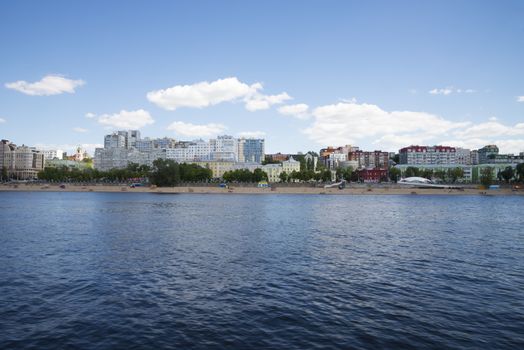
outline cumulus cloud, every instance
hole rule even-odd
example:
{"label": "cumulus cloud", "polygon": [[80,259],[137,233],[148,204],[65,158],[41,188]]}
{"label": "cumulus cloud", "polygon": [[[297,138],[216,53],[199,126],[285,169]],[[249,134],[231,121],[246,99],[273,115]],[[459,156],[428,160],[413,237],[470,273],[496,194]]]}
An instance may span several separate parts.
{"label": "cumulus cloud", "polygon": [[481,148],[486,145],[491,144],[495,144],[498,146],[500,154],[518,154],[524,151],[524,139],[511,139],[474,138],[470,139],[454,139],[444,140],[440,143],[442,144],[465,148],[470,149],[477,149]]}
{"label": "cumulus cloud", "polygon": [[457,131],[452,134],[457,137],[463,139],[488,138],[504,136],[513,136],[524,135],[524,123],[520,123],[513,126],[506,126],[499,122],[495,121],[490,121],[483,123],[477,124],[463,130]]}
{"label": "cumulus cloud", "polygon": [[56,95],[64,93],[75,93],[76,88],[85,84],[84,80],[76,80],[68,79],[64,77],[56,75],[47,75],[40,80],[32,83],[22,80],[5,84],[5,87],[12,89],[31,96],[41,96]]}
{"label": "cumulus cloud", "polygon": [[190,85],[177,85],[170,88],[148,92],[146,97],[149,101],[166,110],[174,110],[181,107],[185,107],[202,108],[228,101],[234,101],[254,94],[263,87],[259,82],[251,85],[243,83],[235,77],[228,77],[230,78],[221,79],[211,82],[205,81]]}
{"label": "cumulus cloud", "polygon": [[464,89],[449,87],[445,87],[447,88],[436,88],[429,91],[428,92],[429,94],[436,95],[449,95],[453,93],[461,94],[462,93],[470,94],[476,92],[476,90],[472,89]]}
{"label": "cumulus cloud", "polygon": [[121,110],[120,112],[113,114],[103,114],[98,117],[98,121],[100,124],[114,128],[123,129],[139,129],[147,125],[153,124],[154,120],[148,112],[142,109],[131,111]]}
{"label": "cumulus cloud", "polygon": [[363,103],[339,103],[317,107],[312,112],[315,121],[303,131],[310,139],[322,145],[334,145],[355,144],[367,140],[375,140],[374,144],[385,149],[397,149],[407,144],[418,143],[448,134],[453,130],[467,126],[469,123],[448,121],[438,116],[424,112],[398,111],[388,112],[375,105]]}
{"label": "cumulus cloud", "polygon": [[6,121],[6,119],[2,118],[0,118],[0,124],[3,123],[7,122]]}
{"label": "cumulus cloud", "polygon": [[80,127],[75,127],[74,126],[73,131],[80,133],[84,133],[88,132],[88,129],[87,129]]}
{"label": "cumulus cloud", "polygon": [[251,138],[264,138],[266,134],[265,132],[261,131],[244,131],[238,133],[238,137]]}
{"label": "cumulus cloud", "polygon": [[189,85],[178,85],[165,89],[152,91],[147,93],[147,99],[151,102],[164,109],[173,111],[181,107],[198,108],[203,108],[225,102],[230,102],[243,101],[247,110],[252,111],[267,109],[273,105],[282,103],[292,98],[285,92],[275,95],[265,95],[260,92],[263,88],[262,84],[258,82],[250,85],[242,82],[237,77],[229,77],[211,82],[204,81]]}
{"label": "cumulus cloud", "polygon": [[296,117],[295,118],[304,120],[309,118],[310,116],[308,112],[309,108],[310,107],[306,104],[301,103],[303,104],[288,105],[284,106],[278,108],[278,112],[283,115]]}
{"label": "cumulus cloud", "polygon": [[169,125],[167,129],[173,131],[178,134],[183,136],[194,137],[207,137],[217,135],[225,131],[227,127],[221,124],[212,123],[200,125],[182,122],[183,121],[175,121]]}
{"label": "cumulus cloud", "polygon": [[269,109],[272,106],[276,104],[280,104],[288,100],[293,99],[285,92],[277,95],[265,95],[257,93],[252,96],[248,96],[245,101],[246,102],[245,107],[248,111],[253,111]]}
{"label": "cumulus cloud", "polygon": [[518,96],[517,98],[517,102],[524,102],[524,96]]}
{"label": "cumulus cloud", "polygon": [[89,119],[92,119],[96,117],[96,114],[89,112],[85,114],[85,117]]}
{"label": "cumulus cloud", "polygon": [[311,125],[303,131],[310,139],[323,146],[352,144],[357,145],[368,142],[374,145],[376,149],[389,150],[397,150],[403,147],[414,144],[429,145],[439,144],[476,149],[493,143],[498,145],[502,153],[518,153],[524,151],[524,123],[519,123],[512,125],[506,125],[492,118],[487,122],[476,124],[468,122],[454,122],[433,114],[423,112],[403,111],[386,111],[375,105],[370,104],[344,103],[339,103],[315,108],[312,113],[314,119]]}

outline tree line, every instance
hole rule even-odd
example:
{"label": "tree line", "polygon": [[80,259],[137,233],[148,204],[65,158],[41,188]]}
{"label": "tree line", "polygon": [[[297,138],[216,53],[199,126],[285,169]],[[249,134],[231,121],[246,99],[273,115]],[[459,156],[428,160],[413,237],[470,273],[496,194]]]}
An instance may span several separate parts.
{"label": "tree line", "polygon": [[159,186],[173,186],[181,182],[200,182],[212,180],[212,172],[209,168],[204,168],[195,164],[177,163],[172,160],[168,160],[158,159],[153,162],[153,167],[145,165],[139,165],[135,163],[129,163],[127,167],[121,169],[115,168],[105,171],[90,168],[86,169],[80,169],[64,167],[47,167],[42,171],[38,173],[38,179],[53,182],[91,182],[114,183],[139,182],[147,182]]}

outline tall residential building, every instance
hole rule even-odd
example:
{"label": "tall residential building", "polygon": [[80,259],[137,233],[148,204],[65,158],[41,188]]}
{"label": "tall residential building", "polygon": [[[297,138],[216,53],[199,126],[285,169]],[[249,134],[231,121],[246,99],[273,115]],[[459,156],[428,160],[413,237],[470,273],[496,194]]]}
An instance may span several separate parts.
{"label": "tall residential building", "polygon": [[473,165],[478,165],[479,163],[479,157],[478,150],[472,150],[470,154],[470,164]]}
{"label": "tall residential building", "polygon": [[479,162],[479,164],[487,164],[491,162],[491,159],[494,159],[499,154],[499,150],[497,146],[495,145],[487,145],[478,150]]}
{"label": "tall residential building", "polygon": [[63,158],[63,154],[64,154],[63,150],[42,150],[41,152],[43,153],[45,161],[46,160],[50,160],[57,159],[62,160]]}
{"label": "tall residential building", "polygon": [[196,140],[189,142],[186,141],[177,142],[174,148],[170,148],[166,149],[166,158],[171,159],[179,163],[183,162],[202,161],[206,161],[211,160],[211,147],[209,143],[203,140]]}
{"label": "tall residential building", "polygon": [[126,148],[126,137],[119,132],[115,133],[108,135],[107,134],[104,138],[104,149],[117,148]]}
{"label": "tall residential building", "polygon": [[368,151],[356,150],[358,151],[348,152],[348,161],[356,161],[358,165],[358,169],[388,169],[389,161],[389,153],[378,150],[372,151]]}
{"label": "tall residential building", "polygon": [[96,169],[105,170],[113,168],[121,168],[127,166],[130,162],[147,165],[151,165],[154,160],[159,158],[170,159],[180,163],[185,162],[207,162],[211,161],[222,162],[232,162],[261,163],[264,156],[264,139],[237,139],[231,136],[224,135],[208,141],[201,140],[187,141],[176,141],[170,137],[152,139],[148,138],[141,139],[139,131],[119,131],[104,137],[104,148],[97,148],[95,152],[94,165]]}
{"label": "tall residential building", "polygon": [[20,146],[17,146],[7,140],[0,140],[0,171],[6,172],[8,177],[21,180],[36,179],[38,172],[44,169],[45,161],[44,154],[38,150],[24,145]]}
{"label": "tall residential building", "polygon": [[463,148],[456,148],[456,156],[455,154],[456,160],[456,164],[468,165],[472,165],[472,161],[471,150]]}
{"label": "tall residential building", "polygon": [[400,164],[419,165],[444,164],[456,164],[456,150],[454,147],[444,146],[417,146],[413,145],[399,150]]}
{"label": "tall residential building", "polygon": [[359,151],[359,147],[356,147],[349,145],[339,147],[335,148],[331,146],[321,149],[319,153],[320,155],[319,159],[322,164],[325,167],[329,169],[335,169],[339,167],[347,165],[348,157],[348,153],[353,152]]}
{"label": "tall residential building", "polygon": [[264,160],[265,156],[265,139],[243,138],[238,139],[238,161],[241,162],[256,163],[260,163]]}
{"label": "tall residential building", "polygon": [[238,139],[228,135],[222,135],[224,136],[219,136],[215,139],[209,139],[209,145],[211,149],[211,160],[234,161],[238,161]]}

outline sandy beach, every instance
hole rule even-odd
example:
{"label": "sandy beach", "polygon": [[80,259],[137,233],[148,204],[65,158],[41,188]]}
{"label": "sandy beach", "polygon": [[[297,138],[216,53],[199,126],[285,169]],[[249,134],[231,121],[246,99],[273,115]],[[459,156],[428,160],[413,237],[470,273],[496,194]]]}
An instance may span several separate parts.
{"label": "sandy beach", "polygon": [[461,190],[453,189],[428,189],[401,187],[399,185],[381,186],[374,186],[366,187],[361,185],[351,186],[341,190],[337,188],[307,187],[297,187],[277,186],[274,188],[263,188],[236,186],[232,186],[225,188],[206,186],[191,186],[169,187],[138,187],[132,188],[128,186],[120,185],[66,185],[63,189],[57,184],[25,184],[16,184],[0,185],[0,192],[26,191],[43,192],[113,192],[136,193],[183,194],[181,193],[208,194],[303,194],[348,195],[524,195],[524,190],[517,191],[507,188],[503,188],[495,190],[483,190],[476,188],[465,188]]}

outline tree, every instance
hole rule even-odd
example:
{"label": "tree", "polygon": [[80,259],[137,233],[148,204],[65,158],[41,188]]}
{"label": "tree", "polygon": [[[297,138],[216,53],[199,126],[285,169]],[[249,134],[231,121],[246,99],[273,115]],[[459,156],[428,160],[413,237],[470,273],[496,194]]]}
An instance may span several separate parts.
{"label": "tree", "polygon": [[150,176],[150,180],[152,184],[162,187],[169,186],[173,186],[177,185],[180,181],[180,169],[179,164],[174,161],[170,159],[158,159],[153,162],[153,170]]}
{"label": "tree", "polygon": [[445,181],[446,179],[446,171],[445,171],[442,169],[438,169],[434,171],[433,176],[438,179],[442,181]]}
{"label": "tree", "polygon": [[332,175],[331,176],[331,171],[327,169],[326,169],[321,172],[321,179],[324,183],[325,182],[331,181]]}
{"label": "tree", "polygon": [[344,168],[337,168],[336,171],[336,179],[338,180],[342,180],[351,181],[351,179],[353,171],[352,167],[348,167]]}
{"label": "tree", "polygon": [[488,167],[481,169],[480,179],[480,183],[487,188],[488,187],[492,184],[493,172],[493,168],[489,167]]}
{"label": "tree", "polygon": [[287,182],[288,180],[288,176],[286,172],[284,171],[280,173],[279,176],[281,182]]}
{"label": "tree", "polygon": [[515,174],[514,169],[510,166],[509,166],[499,173],[499,174],[508,184],[512,178],[513,178]]}
{"label": "tree", "polygon": [[462,168],[457,167],[455,168],[451,168],[447,170],[448,179],[453,183],[455,183],[458,178],[462,178],[464,176],[464,172]]}
{"label": "tree", "polygon": [[524,181],[524,163],[521,163],[517,165],[516,170],[517,175],[518,173],[519,181]]}
{"label": "tree", "polygon": [[265,180],[267,181],[268,179],[267,173],[262,170],[263,169],[258,168],[254,170],[253,174],[253,178],[255,182],[259,182]]}
{"label": "tree", "polygon": [[7,181],[8,179],[8,175],[7,168],[4,166],[3,165],[0,177],[1,182],[2,181]]}
{"label": "tree", "polygon": [[405,177],[414,177],[419,176],[420,172],[420,170],[418,168],[414,167],[407,167],[405,171]]}
{"label": "tree", "polygon": [[433,176],[434,171],[431,169],[423,169],[420,174],[420,176],[430,180]]}
{"label": "tree", "polygon": [[396,183],[401,175],[401,170],[395,167],[391,167],[389,170],[389,175],[390,179]]}

